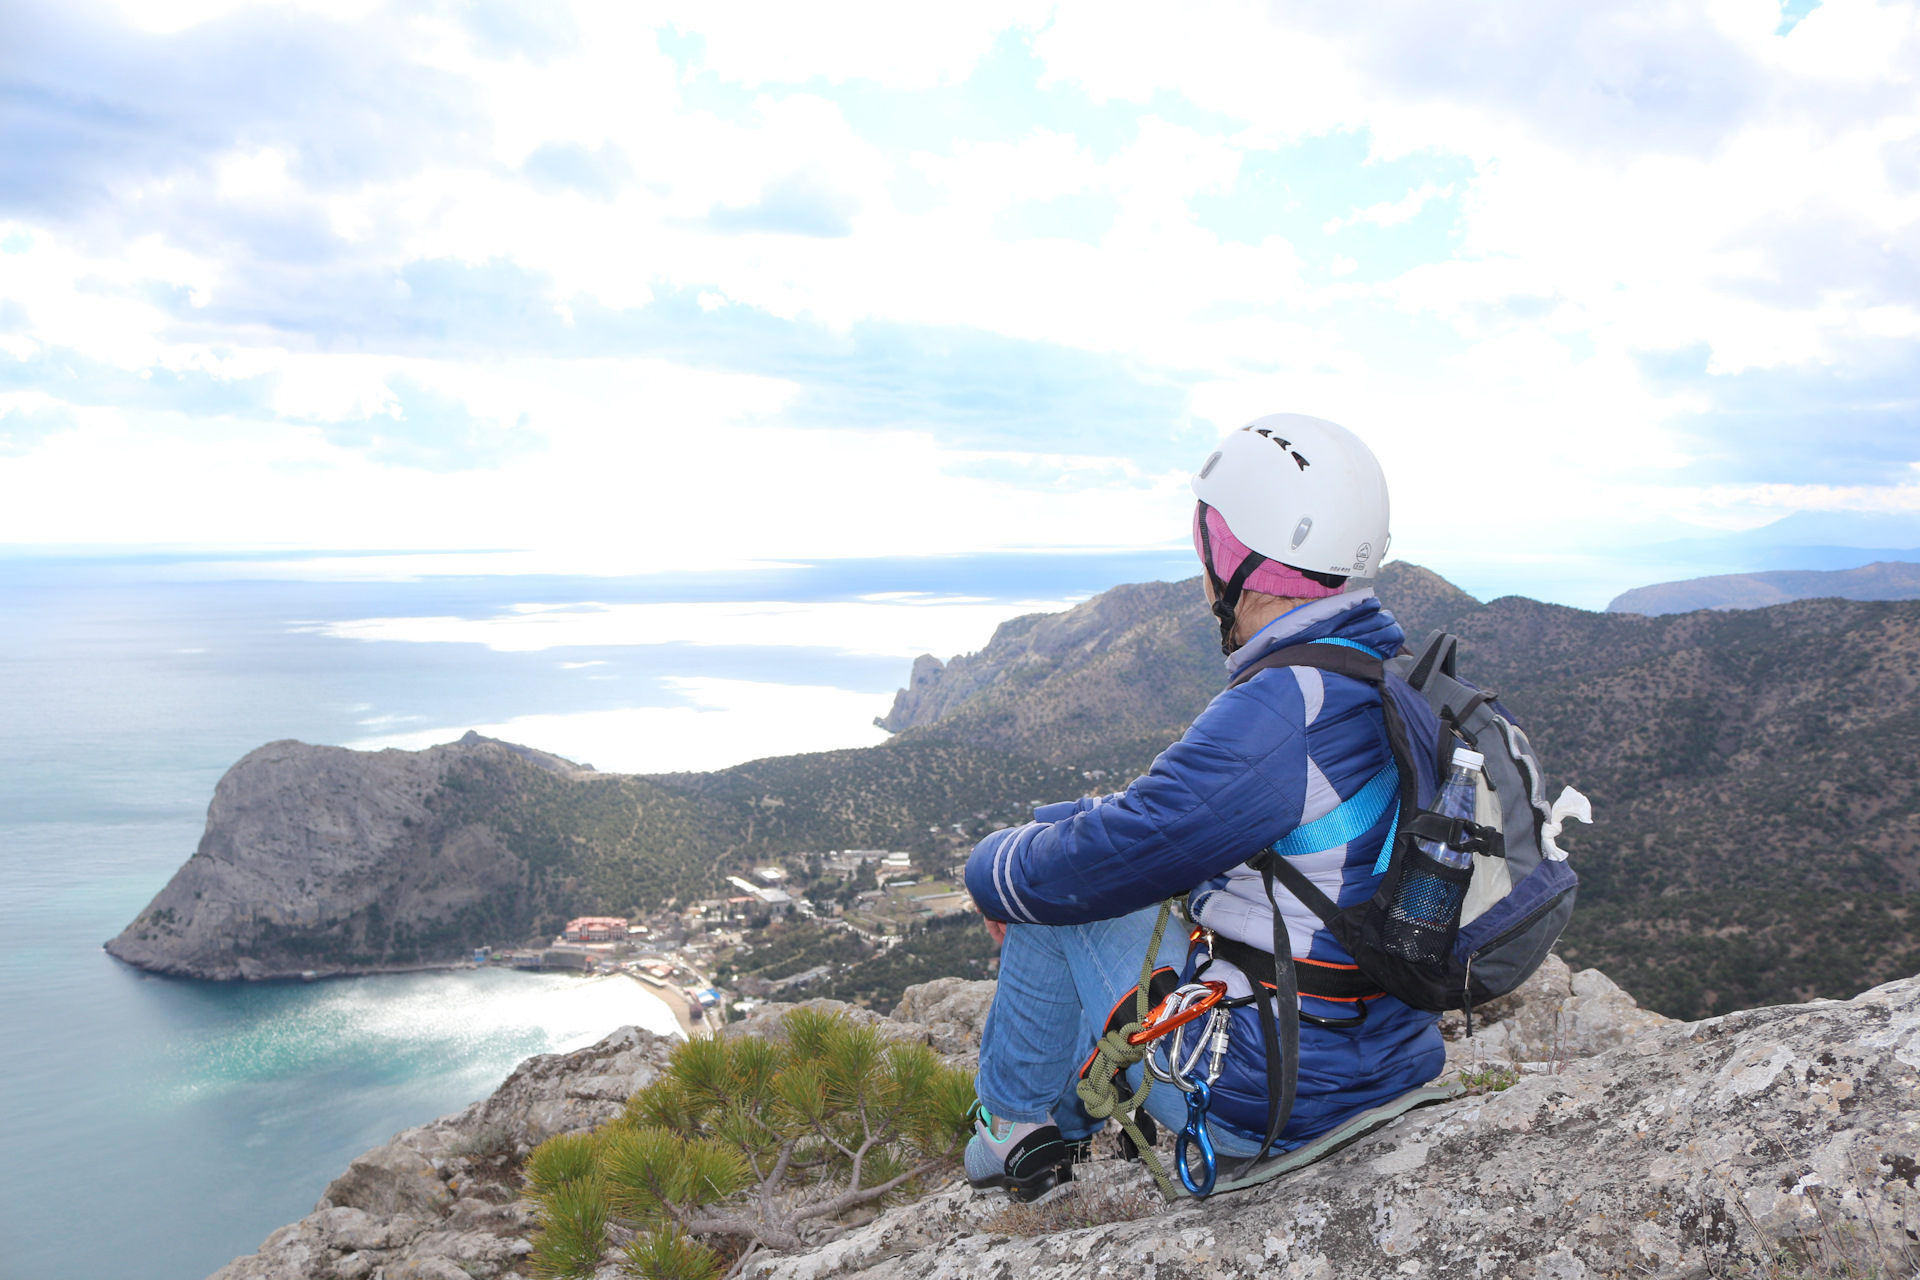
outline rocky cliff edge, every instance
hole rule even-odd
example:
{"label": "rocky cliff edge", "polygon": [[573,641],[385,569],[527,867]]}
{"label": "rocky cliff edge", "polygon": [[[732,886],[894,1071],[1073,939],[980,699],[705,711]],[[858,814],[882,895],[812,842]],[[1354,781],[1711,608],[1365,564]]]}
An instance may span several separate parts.
{"label": "rocky cliff edge", "polygon": [[[1308,1170],[1252,1191],[1197,1203],[1157,1204],[1138,1166],[1103,1158],[1036,1205],[1013,1210],[1003,1195],[949,1185],[802,1253],[755,1257],[746,1272],[777,1280],[1042,1277],[1537,1277],[1911,1274],[1920,1258],[1920,978],[1887,983],[1852,999],[1756,1009],[1689,1024],[1647,1013],[1597,971],[1571,972],[1555,961],[1466,1038],[1456,1022],[1449,1070],[1483,1090],[1405,1118]],[[672,1043],[629,1027],[584,1051],[529,1060],[489,1099],[364,1154],[328,1187],[315,1212],[216,1274],[215,1280],[479,1280],[522,1275],[534,1219],[511,1171],[515,1156],[551,1134],[600,1124],[659,1070]],[[946,979],[911,990],[887,1026],[892,1035],[925,1040],[963,1066],[975,1055],[993,984]],[[771,1006],[729,1034],[779,1035],[786,1006]]]}

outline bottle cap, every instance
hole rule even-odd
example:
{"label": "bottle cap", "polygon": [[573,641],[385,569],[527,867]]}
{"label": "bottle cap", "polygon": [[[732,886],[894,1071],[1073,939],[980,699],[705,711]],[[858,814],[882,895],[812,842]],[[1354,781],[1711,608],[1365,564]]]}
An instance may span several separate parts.
{"label": "bottle cap", "polygon": [[1452,767],[1478,771],[1482,769],[1485,762],[1484,757],[1481,753],[1462,747],[1456,747],[1452,756]]}

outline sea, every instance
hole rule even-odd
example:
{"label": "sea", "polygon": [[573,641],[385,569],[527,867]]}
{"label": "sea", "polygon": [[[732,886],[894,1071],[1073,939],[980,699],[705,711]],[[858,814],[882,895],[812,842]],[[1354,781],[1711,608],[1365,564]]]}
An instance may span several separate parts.
{"label": "sea", "polygon": [[879,742],[875,727],[919,652],[945,657],[983,647],[999,620],[1063,607],[1120,582],[1189,577],[1190,552],[1023,554],[739,565],[701,572],[577,575],[486,548],[469,553],[0,547],[0,1158],[0,1278],[16,1280],[198,1280],[303,1215],[353,1156],[404,1129],[483,1098],[526,1056],[581,1047],[628,1023],[671,1034],[671,1012],[632,980],[477,970],[360,977],[308,983],[219,984],[153,977],[113,961],[101,950],[195,849],[218,777],[247,750],[280,738],[374,749],[453,740],[472,727],[612,770],[710,769],[765,755]]}

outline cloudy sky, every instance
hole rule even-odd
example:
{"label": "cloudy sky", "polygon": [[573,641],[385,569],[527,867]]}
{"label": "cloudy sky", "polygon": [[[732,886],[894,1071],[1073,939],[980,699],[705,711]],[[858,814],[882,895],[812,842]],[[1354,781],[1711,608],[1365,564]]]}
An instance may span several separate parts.
{"label": "cloudy sky", "polygon": [[1854,0],[1610,0],[1176,6],[980,0],[964,5],[378,0],[25,0],[0,13],[0,542],[514,549],[582,573],[684,568],[777,558],[1178,545],[1185,533],[1186,475],[1219,433],[1265,411],[1306,411],[1346,423],[1376,446],[1395,488],[1395,553],[1471,576],[1481,590],[1538,583],[1541,563],[1817,511],[1915,512],[1920,376],[1920,52],[1915,5]]}

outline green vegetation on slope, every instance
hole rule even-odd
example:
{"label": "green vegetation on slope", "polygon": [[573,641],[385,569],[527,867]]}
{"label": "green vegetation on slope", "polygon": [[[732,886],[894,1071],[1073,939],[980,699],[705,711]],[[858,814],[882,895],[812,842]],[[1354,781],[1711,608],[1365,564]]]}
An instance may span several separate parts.
{"label": "green vegetation on slope", "polygon": [[977,915],[965,914],[928,921],[889,950],[835,976],[831,981],[807,989],[804,995],[830,998],[868,1006],[881,1013],[890,1013],[906,987],[948,975],[978,980],[995,976],[998,954]]}
{"label": "green vegetation on slope", "polygon": [[[1652,1008],[1684,1018],[1815,995],[1841,997],[1920,967],[1910,919],[1920,887],[1920,602],[1801,601],[1756,611],[1650,616],[1591,613],[1513,597],[1482,604],[1417,566],[1388,565],[1378,590],[1416,640],[1436,624],[1462,635],[1461,673],[1500,692],[1531,733],[1554,784],[1574,783],[1594,799],[1598,824],[1567,835],[1584,888],[1563,949],[1574,963],[1602,967]],[[511,873],[467,906],[402,922],[378,908],[326,932],[268,925],[273,947],[303,961],[367,964],[450,957],[472,943],[549,936],[570,913],[623,913],[718,894],[725,877],[769,856],[844,847],[906,849],[944,866],[992,828],[1026,820],[1033,804],[1121,787],[1214,696],[1222,676],[1213,633],[1192,582],[1118,589],[1061,615],[1011,621],[985,650],[918,679],[888,720],[903,731],[882,747],[764,760],[709,774],[567,777],[497,748],[477,749],[453,764],[415,841],[420,858],[459,858],[465,841],[506,847]],[[945,974],[981,976],[992,956],[976,924],[938,925],[834,978],[826,992],[890,1008],[901,985]],[[165,931],[170,922],[144,915],[135,927]]]}

